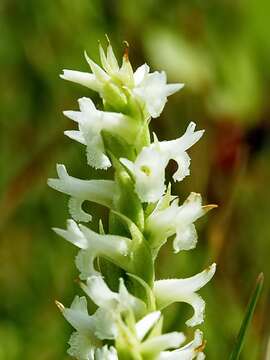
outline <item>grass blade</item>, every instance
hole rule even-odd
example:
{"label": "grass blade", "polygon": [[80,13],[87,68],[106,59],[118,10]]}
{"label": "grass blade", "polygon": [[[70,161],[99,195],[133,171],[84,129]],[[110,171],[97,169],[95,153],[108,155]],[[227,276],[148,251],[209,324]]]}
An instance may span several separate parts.
{"label": "grass blade", "polygon": [[244,341],[247,331],[249,325],[253,316],[254,311],[258,300],[260,296],[263,285],[264,280],[264,276],[261,272],[257,278],[255,288],[250,298],[246,313],[244,318],[233,350],[229,359],[230,360],[238,360],[242,349],[243,347]]}

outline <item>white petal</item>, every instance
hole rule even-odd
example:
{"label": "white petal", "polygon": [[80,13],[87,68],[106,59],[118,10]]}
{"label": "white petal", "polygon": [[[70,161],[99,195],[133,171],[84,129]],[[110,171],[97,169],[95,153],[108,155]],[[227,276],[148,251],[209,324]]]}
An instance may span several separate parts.
{"label": "white petal", "polygon": [[92,249],[90,250],[92,251],[83,250],[79,251],[75,259],[75,263],[77,268],[80,272],[80,276],[79,276],[81,280],[85,280],[89,277],[95,275],[99,276],[99,272],[95,270],[94,265],[95,258],[99,255]]}
{"label": "white petal", "polygon": [[145,76],[149,73],[150,69],[148,65],[146,64],[144,64],[139,67],[138,67],[134,73],[134,78],[135,86],[137,86],[144,80]]}
{"label": "white petal", "polygon": [[89,337],[83,334],[78,332],[74,332],[71,336],[68,343],[70,347],[67,352],[70,356],[74,357],[79,360],[94,360],[94,354],[96,346],[95,345]]}
{"label": "white petal", "polygon": [[95,319],[95,334],[98,338],[102,340],[107,339],[115,339],[117,335],[117,329],[114,312],[105,308],[98,308],[94,315],[93,316]]}
{"label": "white petal", "polygon": [[60,179],[48,179],[48,185],[54,189],[79,199],[92,201],[108,207],[112,207],[112,198],[115,191],[115,185],[114,181],[106,180],[84,180],[73,177],[68,174],[64,165],[58,163],[57,168],[57,172]]}
{"label": "white petal", "polygon": [[159,356],[157,360],[192,360],[196,358],[198,360],[204,360],[205,356],[202,351],[203,351],[204,346],[203,339],[203,335],[201,331],[197,329],[195,332],[194,340],[189,343],[183,347],[179,349],[172,351],[168,351],[162,352]]}
{"label": "white petal", "polygon": [[83,289],[92,300],[94,303],[100,307],[110,309],[110,308],[114,308],[117,306],[118,302],[118,294],[109,289],[109,288],[102,277],[103,276],[92,276],[87,279],[87,286],[82,285]]}
{"label": "white petal", "polygon": [[155,281],[154,286],[154,292],[156,299],[158,308],[161,309],[175,302],[185,302],[190,304],[194,309],[194,315],[187,323],[188,325],[193,326],[202,322],[203,320],[204,305],[204,301],[194,292],[197,291],[207,283],[210,281],[214,274],[216,269],[216,264],[212,264],[209,268],[194,276],[186,279],[172,279]]}
{"label": "white petal", "polygon": [[160,319],[161,313],[160,311],[156,311],[149,314],[144,317],[138,322],[136,324],[136,330],[137,338],[140,340],[142,340],[149,331],[157,322]]}
{"label": "white petal", "polygon": [[78,71],[68,70],[65,69],[61,75],[60,76],[62,79],[77,83],[87,87],[95,91],[99,91],[100,90],[100,86],[97,80],[96,79],[95,75],[87,72],[82,72]]}
{"label": "white petal", "polygon": [[79,222],[88,222],[92,220],[92,216],[84,211],[82,208],[82,207],[84,200],[84,199],[77,198],[71,197],[68,204],[69,212],[73,219]]}
{"label": "white petal", "polygon": [[97,349],[95,355],[95,360],[118,360],[118,357],[116,349],[113,347],[112,346],[108,348],[107,344],[100,349]]}
{"label": "white petal", "polygon": [[192,224],[190,225],[182,228],[178,231],[176,236],[173,242],[173,247],[176,254],[180,251],[185,250],[190,250],[196,247],[198,237],[195,226]]}
{"label": "white petal", "polygon": [[66,130],[68,131],[64,131],[64,134],[71,139],[76,141],[84,145],[86,145],[86,142],[84,137],[82,133],[80,132],[82,131],[70,130]]}
{"label": "white petal", "polygon": [[67,221],[67,230],[62,229],[58,228],[53,228],[53,229],[56,233],[64,238],[68,241],[72,243],[76,246],[82,249],[84,249],[88,248],[88,242],[84,235],[83,234],[74,220],[70,219],[68,220]]}
{"label": "white petal", "polygon": [[69,309],[64,307],[62,311],[63,315],[70,324],[78,331],[87,335],[94,337],[95,322],[92,317],[88,315],[87,304],[86,299],[87,298],[83,297],[76,296],[71,305]]}
{"label": "white petal", "polygon": [[160,72],[148,73],[149,70],[146,67],[137,69],[137,73],[135,77],[135,83],[134,94],[140,98],[145,104],[148,111],[150,115],[154,118],[158,117],[162,111],[167,101],[167,97],[182,88],[183,84],[175,84],[167,85],[166,82],[167,81],[165,72]]}
{"label": "white petal", "polygon": [[164,350],[172,348],[176,348],[180,346],[185,340],[185,337],[183,333],[177,332],[173,332],[165,334],[159,336],[153,337],[146,341],[142,343],[141,347],[141,351],[143,355],[159,353]]}

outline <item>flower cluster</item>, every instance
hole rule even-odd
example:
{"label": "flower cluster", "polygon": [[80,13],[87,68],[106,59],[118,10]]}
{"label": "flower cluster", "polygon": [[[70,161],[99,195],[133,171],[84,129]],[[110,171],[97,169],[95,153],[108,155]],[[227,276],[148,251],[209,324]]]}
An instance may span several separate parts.
{"label": "flower cluster", "polygon": [[[61,78],[83,85],[97,92],[102,100],[102,109],[98,109],[89,97],[80,98],[78,111],[65,111],[64,115],[78,123],[78,130],[64,131],[67,136],[85,145],[88,164],[97,169],[114,168],[114,178],[110,180],[82,180],[69,175],[64,165],[57,165],[58,178],[48,180],[49,186],[70,196],[69,204],[70,216],[66,229],[54,228],[55,232],[80,249],[75,261],[80,275],[80,285],[86,297],[76,296],[69,308],[56,302],[63,315],[75,330],[69,341],[69,354],[79,360],[175,360],[204,360],[204,342],[202,333],[199,329],[195,330],[194,339],[187,343],[184,334],[179,332],[162,333],[162,310],[174,302],[184,302],[191,305],[194,311],[193,316],[185,322],[190,328],[203,323],[205,302],[197,293],[215,274],[215,263],[197,275],[184,279],[155,280],[154,264],[160,249],[169,239],[173,239],[174,252],[193,249],[196,245],[197,235],[194,222],[211,209],[212,205],[204,206],[200,195],[192,192],[182,205],[177,196],[171,195],[171,186],[165,183],[165,168],[172,158],[179,166],[173,176],[173,181],[182,181],[190,172],[190,157],[186,151],[202,137],[203,130],[195,131],[195,123],[190,123],[182,137],[168,141],[159,141],[155,135],[151,136],[149,128],[150,120],[159,116],[169,96],[182,88],[184,84],[167,84],[165,72],[151,72],[146,63],[133,72],[126,50],[120,67],[109,43],[106,51],[100,46],[101,67],[84,54],[91,69],[90,73],[68,70],[64,70]],[[102,221],[97,232],[82,223],[91,222],[92,216],[81,207],[86,200],[109,208],[109,220],[104,229]],[[88,313],[86,296],[98,307],[92,315]]]}

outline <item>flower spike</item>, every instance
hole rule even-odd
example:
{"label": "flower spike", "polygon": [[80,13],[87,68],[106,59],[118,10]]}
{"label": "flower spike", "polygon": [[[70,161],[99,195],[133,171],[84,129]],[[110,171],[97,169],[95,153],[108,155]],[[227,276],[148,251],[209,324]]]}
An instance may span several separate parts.
{"label": "flower spike", "polygon": [[[56,301],[56,304],[65,318],[74,329],[69,341],[68,354],[78,360],[151,360],[203,360],[205,343],[202,332],[197,329],[194,334],[194,339],[186,343],[186,336],[181,331],[163,332],[163,309],[175,302],[185,302],[193,307],[193,316],[185,322],[187,326],[200,325],[204,319],[205,302],[197,292],[212,279],[216,268],[215,264],[194,276],[184,279],[171,279],[155,280],[156,261],[159,250],[168,239],[172,240],[174,252],[185,251],[195,248],[198,238],[195,222],[216,205],[203,205],[201,194],[192,192],[183,203],[171,191],[171,181],[180,182],[190,174],[190,158],[187,151],[203,136],[204,130],[197,130],[194,122],[190,123],[181,137],[167,141],[160,141],[154,133],[151,140],[149,125],[151,118],[157,118],[163,110],[169,96],[184,87],[182,83],[168,84],[166,73],[157,71],[152,72],[147,64],[140,65],[134,72],[128,56],[128,45],[126,41],[122,62],[119,63],[107,36],[107,47],[98,46],[101,64],[96,63],[85,53],[85,58],[91,72],[65,70],[59,77],[77,83],[97,92],[102,100],[98,108],[88,96],[78,99],[79,109],[63,111],[64,115],[76,123],[77,129],[64,131],[65,135],[86,147],[87,162],[93,169],[109,170],[106,179],[84,180],[70,176],[64,165],[57,165],[58,178],[48,180],[48,186],[70,196],[69,209],[72,219],[67,220],[66,229],[52,228],[56,233],[78,248],[75,263],[79,271],[80,287],[97,308],[94,313],[88,313],[87,298],[76,296],[69,308]],[[86,200],[106,207],[101,219],[94,219],[90,228],[80,223],[91,221],[95,214],[90,214],[83,208]],[[177,168],[167,186],[165,182],[165,172],[170,159],[177,163]]]}

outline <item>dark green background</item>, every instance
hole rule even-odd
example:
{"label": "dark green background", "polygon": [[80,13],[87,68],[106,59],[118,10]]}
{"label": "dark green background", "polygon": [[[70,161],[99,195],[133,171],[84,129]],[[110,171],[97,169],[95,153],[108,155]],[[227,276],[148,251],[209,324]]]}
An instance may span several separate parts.
{"label": "dark green background", "polygon": [[[78,177],[102,176],[102,172],[96,174],[87,166],[83,147],[65,138],[62,131],[73,126],[60,112],[66,109],[77,109],[76,99],[83,96],[96,96],[85,88],[60,80],[58,74],[65,68],[87,71],[88,67],[83,58],[84,48],[94,60],[98,59],[98,40],[105,42],[104,33],[108,34],[119,57],[123,50],[122,40],[130,42],[130,58],[135,67],[146,61],[153,69],[166,70],[170,81],[187,83],[183,90],[170,98],[161,117],[152,121],[152,127],[160,139],[172,139],[180,135],[190,120],[196,121],[199,128],[206,128],[205,136],[190,152],[192,156],[191,176],[174,187],[174,192],[184,199],[190,191],[201,192],[208,203],[216,203],[220,206],[197,223],[200,238],[197,249],[173,256],[171,242],[162,250],[156,268],[158,278],[173,276],[183,277],[193,275],[214,260],[218,263],[217,274],[211,283],[201,292],[208,303],[204,328],[207,340],[206,354],[210,360],[227,359],[242,319],[247,301],[257,274],[263,270],[266,278],[263,296],[259,304],[242,356],[243,360],[266,359],[266,349],[270,328],[269,324],[270,180],[270,105],[269,101],[270,69],[270,29],[269,24],[270,2],[266,0],[196,0],[182,1],[138,0],[134,1],[68,0],[0,0],[0,61],[1,65],[0,100],[0,354],[0,360],[26,359],[53,360],[66,359],[66,345],[71,329],[58,312],[54,304],[55,298],[69,305],[75,293],[81,292],[74,281],[78,275],[73,262],[76,249],[58,237],[49,229],[53,226],[63,226],[67,217],[67,198],[49,189],[45,179],[55,175],[55,162],[65,163],[70,173]],[[165,328],[192,332],[183,325],[192,310],[187,306],[174,305],[167,312]],[[102,216],[102,209],[93,207],[97,217]],[[174,163],[168,166],[168,173],[173,174]]]}

